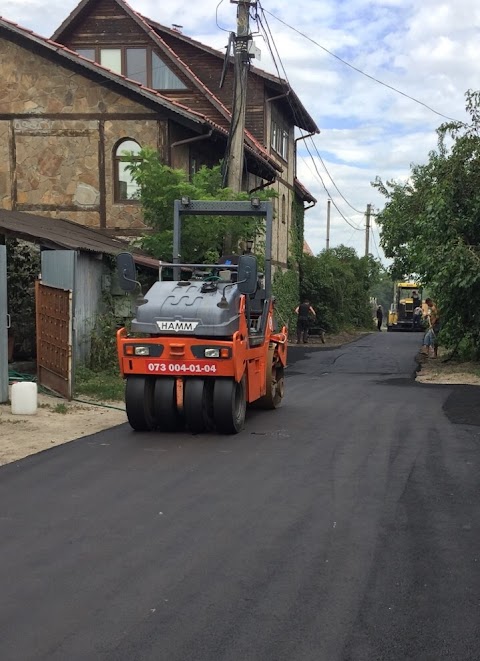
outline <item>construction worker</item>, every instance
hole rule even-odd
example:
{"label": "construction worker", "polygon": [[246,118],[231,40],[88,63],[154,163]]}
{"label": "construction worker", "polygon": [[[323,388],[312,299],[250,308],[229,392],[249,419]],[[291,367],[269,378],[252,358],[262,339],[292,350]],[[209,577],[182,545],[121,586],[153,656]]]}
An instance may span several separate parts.
{"label": "construction worker", "polygon": [[425,301],[428,307],[427,319],[428,323],[428,329],[424,336],[422,349],[422,353],[427,356],[437,358],[438,350],[438,334],[440,330],[440,316],[437,307],[431,298],[427,298]]}
{"label": "construction worker", "polygon": [[298,315],[297,326],[297,344],[301,344],[300,343],[302,339],[304,344],[308,343],[309,315],[311,314],[316,318],[316,314],[313,308],[312,308],[308,299],[306,299],[295,309],[295,313]]}

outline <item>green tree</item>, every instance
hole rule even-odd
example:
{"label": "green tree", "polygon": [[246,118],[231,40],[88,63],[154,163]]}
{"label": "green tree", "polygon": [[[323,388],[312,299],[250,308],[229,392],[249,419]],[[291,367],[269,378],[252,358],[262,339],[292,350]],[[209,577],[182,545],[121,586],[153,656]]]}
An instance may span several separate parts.
{"label": "green tree", "polygon": [[332,249],[323,251],[316,257],[304,255],[302,263],[301,297],[309,299],[317,313],[319,323],[329,332],[336,332],[350,328],[370,328],[372,324],[372,316],[369,301],[371,283],[378,277],[379,265],[371,256],[359,258],[353,248],[342,245]]}
{"label": "green tree", "polygon": [[[189,179],[185,171],[171,168],[161,163],[157,152],[150,149],[143,149],[140,154],[131,158],[129,168],[140,189],[139,198],[142,204],[145,222],[157,231],[153,234],[142,238],[142,247],[159,259],[171,262],[173,247],[173,218],[174,200],[186,196],[192,199],[209,200],[249,200],[249,195],[245,192],[237,194],[227,188],[222,188],[222,179],[220,165],[211,168],[203,167]],[[234,249],[243,241],[250,238],[257,238],[256,245],[257,251],[263,235],[263,220],[252,217],[192,216],[184,220],[182,235],[181,256],[183,261],[195,263],[215,262],[221,255],[226,246],[225,236]],[[263,191],[258,195],[262,200],[276,196],[273,191]]]}
{"label": "green tree", "polygon": [[390,181],[385,183],[379,178],[373,184],[386,198],[386,205],[377,220],[382,230],[381,243],[386,256],[393,259],[392,274],[396,279],[414,272],[428,288],[439,306],[442,320],[441,339],[447,347],[462,346],[470,356],[479,358],[480,352],[480,92],[468,91],[466,95],[466,109],[470,116],[470,123],[451,122],[441,125],[437,131],[438,149],[430,153],[426,165],[413,165],[409,179],[405,182]]}

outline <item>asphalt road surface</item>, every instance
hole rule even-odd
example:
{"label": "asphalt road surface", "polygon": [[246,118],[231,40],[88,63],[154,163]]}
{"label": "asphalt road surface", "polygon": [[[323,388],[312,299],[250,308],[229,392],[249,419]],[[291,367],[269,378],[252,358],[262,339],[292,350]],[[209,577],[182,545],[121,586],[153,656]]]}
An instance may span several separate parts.
{"label": "asphalt road surface", "polygon": [[124,425],[0,468],[0,661],[277,661],[478,660],[480,656],[480,433],[479,396],[474,387],[437,387],[413,383],[418,335],[377,333],[335,350],[294,347],[291,351],[286,401],[278,411],[249,413],[245,430],[235,437],[137,434]]}

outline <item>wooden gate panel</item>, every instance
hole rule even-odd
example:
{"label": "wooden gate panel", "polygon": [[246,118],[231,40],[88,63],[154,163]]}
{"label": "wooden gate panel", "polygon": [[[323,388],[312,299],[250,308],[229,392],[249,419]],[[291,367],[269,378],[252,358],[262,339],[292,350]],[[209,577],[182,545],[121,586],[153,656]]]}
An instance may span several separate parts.
{"label": "wooden gate panel", "polygon": [[72,399],[72,292],[43,284],[37,280],[36,285],[36,316],[37,338],[37,375],[39,383],[69,399]]}

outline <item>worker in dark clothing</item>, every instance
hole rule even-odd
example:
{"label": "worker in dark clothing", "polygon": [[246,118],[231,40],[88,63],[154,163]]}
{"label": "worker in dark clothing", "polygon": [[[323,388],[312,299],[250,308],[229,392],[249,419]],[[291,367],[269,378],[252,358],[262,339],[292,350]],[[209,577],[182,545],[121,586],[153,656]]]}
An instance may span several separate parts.
{"label": "worker in dark clothing", "polygon": [[417,307],[421,306],[421,300],[417,291],[413,291],[412,294],[412,308],[414,311]]}
{"label": "worker in dark clothing", "polygon": [[378,305],[376,312],[377,324],[378,331],[382,331],[381,330],[383,319],[383,310],[381,305]]}
{"label": "worker in dark clothing", "polygon": [[303,339],[303,343],[308,343],[308,339],[309,317],[310,314],[316,317],[316,314],[314,310],[311,306],[309,300],[305,299],[295,310],[295,312],[298,316],[297,325],[297,344],[299,344]]}

